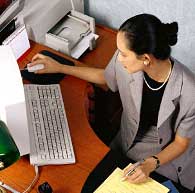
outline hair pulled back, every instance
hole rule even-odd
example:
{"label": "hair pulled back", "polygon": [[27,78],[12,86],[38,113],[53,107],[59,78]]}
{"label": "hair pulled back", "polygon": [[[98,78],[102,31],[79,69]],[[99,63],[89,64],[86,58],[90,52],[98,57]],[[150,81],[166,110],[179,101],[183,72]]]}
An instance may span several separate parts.
{"label": "hair pulled back", "polygon": [[161,22],[158,18],[153,15],[149,14],[141,14],[133,17],[127,20],[120,26],[119,31],[124,32],[127,43],[128,49],[134,51],[137,55],[141,55],[146,53],[148,54],[152,54],[155,58],[159,59],[164,60],[170,57],[171,51],[171,46],[175,45],[177,42],[178,23],[176,22],[168,23],[166,24]]}

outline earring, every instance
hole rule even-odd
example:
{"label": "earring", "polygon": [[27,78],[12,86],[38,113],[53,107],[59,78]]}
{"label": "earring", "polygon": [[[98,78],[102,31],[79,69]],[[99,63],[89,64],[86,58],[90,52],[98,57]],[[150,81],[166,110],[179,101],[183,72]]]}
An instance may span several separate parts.
{"label": "earring", "polygon": [[146,60],[142,63],[146,66],[148,65],[148,61]]}

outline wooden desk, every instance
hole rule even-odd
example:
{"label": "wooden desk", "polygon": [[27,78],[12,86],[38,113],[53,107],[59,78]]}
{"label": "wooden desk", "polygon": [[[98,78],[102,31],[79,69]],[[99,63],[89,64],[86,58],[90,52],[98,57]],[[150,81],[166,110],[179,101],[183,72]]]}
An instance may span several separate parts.
{"label": "wooden desk", "polygon": [[[44,166],[40,167],[40,176],[38,182],[31,192],[33,193],[37,192],[37,186],[46,181],[51,185],[55,193],[80,193],[83,185],[90,172],[104,156],[109,150],[96,136],[92,129],[91,129],[87,119],[85,106],[87,82],[67,75],[60,84],[64,101],[66,111],[76,158],[76,164],[53,166]],[[81,59],[82,62],[76,61],[76,65],[84,65],[100,67],[104,67],[108,62],[115,50],[115,32],[101,26],[97,26],[97,32],[100,36],[97,47],[94,51],[86,53]],[[30,165],[28,156],[23,156],[18,162],[6,169],[0,172],[0,179],[17,190],[23,192],[33,180],[34,176],[34,168]],[[42,45],[31,42],[31,49],[19,63],[21,68],[31,61],[32,56],[39,51],[46,49],[58,53],[55,51]],[[59,55],[63,56],[65,55],[61,54]],[[85,61],[85,64],[81,63]]]}
{"label": "wooden desk", "polygon": [[[116,34],[117,32],[115,31],[100,25],[97,25],[96,28],[96,33],[100,35],[100,36],[97,41],[97,48],[92,51],[86,51],[79,59],[79,61],[75,61],[76,64],[76,65],[83,66],[89,66],[94,67],[103,68],[106,66],[116,50]],[[20,63],[24,64],[29,63],[34,55],[42,50],[46,49],[46,47],[43,45],[38,44],[34,42],[31,42],[31,50],[25,58],[22,58],[22,62],[20,59]],[[58,52],[52,49],[47,47],[47,51],[48,50],[58,54],[62,56],[64,56],[64,54]],[[74,61],[75,60],[71,59],[72,60]]]}

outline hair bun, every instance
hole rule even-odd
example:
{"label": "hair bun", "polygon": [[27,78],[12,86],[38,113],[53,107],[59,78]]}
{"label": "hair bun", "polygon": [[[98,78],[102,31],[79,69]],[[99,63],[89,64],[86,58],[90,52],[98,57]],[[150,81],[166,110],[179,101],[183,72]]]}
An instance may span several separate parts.
{"label": "hair bun", "polygon": [[178,27],[178,23],[176,22],[171,22],[173,23],[168,23],[166,24],[162,23],[160,29],[161,33],[165,35],[166,33],[167,39],[167,43],[171,46],[175,45],[177,42],[177,37]]}

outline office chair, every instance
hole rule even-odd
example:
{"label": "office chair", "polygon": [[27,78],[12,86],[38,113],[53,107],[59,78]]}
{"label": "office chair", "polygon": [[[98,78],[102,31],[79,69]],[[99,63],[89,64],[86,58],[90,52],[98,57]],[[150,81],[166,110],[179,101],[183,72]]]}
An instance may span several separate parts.
{"label": "office chair", "polygon": [[108,146],[117,133],[120,127],[121,116],[122,112],[122,105],[119,93],[117,92],[115,93],[110,90],[106,91],[99,87],[95,86],[93,86],[94,90],[93,97],[88,100],[93,100],[94,104],[94,109],[91,109],[91,112],[94,113],[94,119],[90,122],[91,126],[98,137]]}

